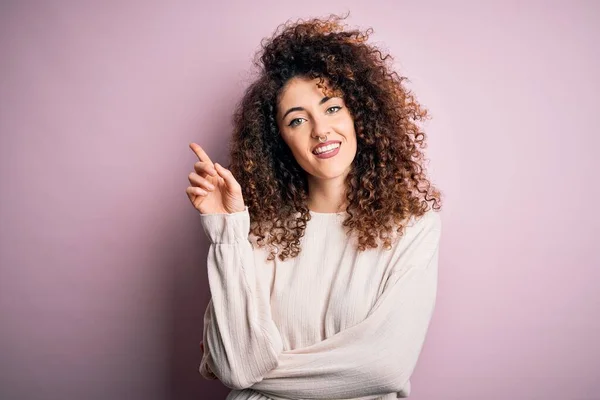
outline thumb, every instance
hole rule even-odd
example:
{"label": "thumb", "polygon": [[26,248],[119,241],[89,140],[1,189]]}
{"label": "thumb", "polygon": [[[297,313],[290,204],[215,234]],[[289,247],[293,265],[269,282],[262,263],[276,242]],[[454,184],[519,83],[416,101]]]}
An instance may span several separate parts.
{"label": "thumb", "polygon": [[216,170],[218,173],[224,180],[227,186],[230,190],[237,190],[239,186],[238,182],[235,179],[233,175],[230,171],[219,164],[215,163],[214,165]]}

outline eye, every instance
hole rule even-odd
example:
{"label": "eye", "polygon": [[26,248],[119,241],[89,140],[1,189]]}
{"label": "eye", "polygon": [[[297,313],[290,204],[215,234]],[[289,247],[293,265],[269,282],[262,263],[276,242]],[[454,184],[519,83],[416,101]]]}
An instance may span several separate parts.
{"label": "eye", "polygon": [[297,126],[299,125],[299,121],[297,124],[296,121],[302,120],[305,118],[296,118],[292,120],[291,120],[289,124],[288,125],[288,126],[293,127]]}
{"label": "eye", "polygon": [[[331,106],[333,107],[329,107],[326,111],[327,113],[332,114],[337,112],[342,108],[339,106]],[[329,112],[331,111],[329,110],[335,110],[333,111]]]}

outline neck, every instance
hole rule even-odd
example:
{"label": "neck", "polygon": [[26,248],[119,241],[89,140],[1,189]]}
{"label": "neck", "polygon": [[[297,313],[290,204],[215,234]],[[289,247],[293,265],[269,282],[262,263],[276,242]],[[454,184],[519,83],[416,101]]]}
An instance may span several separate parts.
{"label": "neck", "polygon": [[307,206],[311,211],[323,213],[335,213],[344,211],[347,207],[345,195],[345,176],[341,176],[329,179],[323,179],[310,176],[308,180],[309,197]]}

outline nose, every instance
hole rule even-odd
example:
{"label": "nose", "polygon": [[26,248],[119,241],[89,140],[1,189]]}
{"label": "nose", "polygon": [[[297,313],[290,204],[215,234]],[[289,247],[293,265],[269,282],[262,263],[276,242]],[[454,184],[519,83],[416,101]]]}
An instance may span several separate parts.
{"label": "nose", "polygon": [[318,117],[314,119],[312,134],[312,138],[319,139],[319,137],[328,136],[331,132],[329,125],[327,123],[326,119],[323,117]]}

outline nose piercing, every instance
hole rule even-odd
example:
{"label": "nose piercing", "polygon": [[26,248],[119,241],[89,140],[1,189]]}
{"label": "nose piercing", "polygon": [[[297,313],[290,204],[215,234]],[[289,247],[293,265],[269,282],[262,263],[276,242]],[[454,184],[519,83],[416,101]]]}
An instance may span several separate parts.
{"label": "nose piercing", "polygon": [[319,142],[323,143],[326,142],[327,138],[327,136],[325,135],[323,136],[319,136]]}

